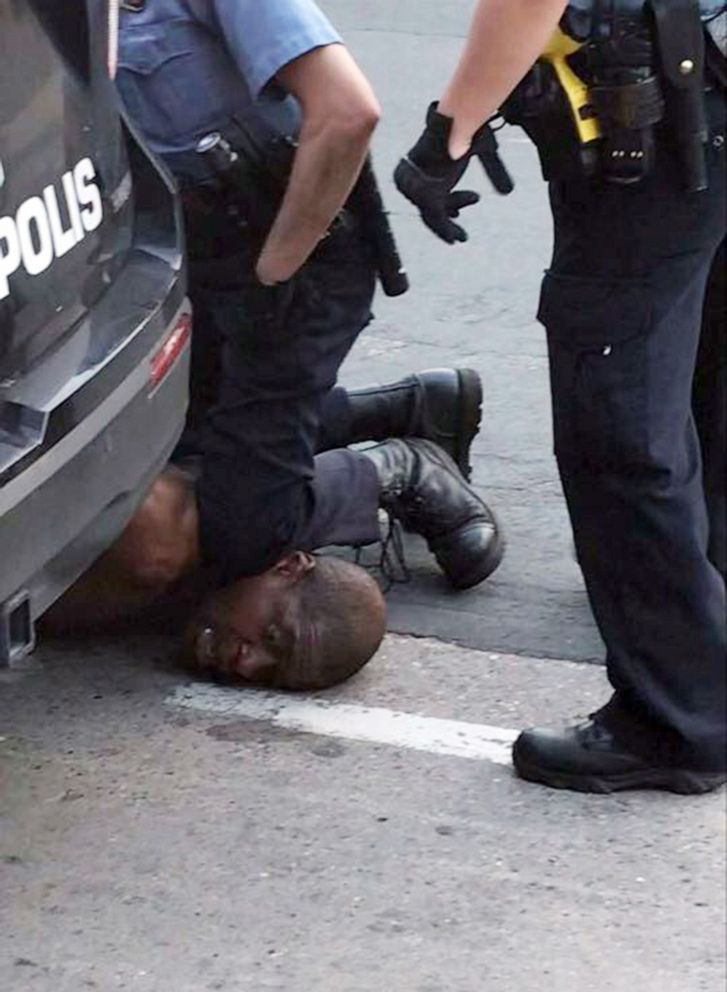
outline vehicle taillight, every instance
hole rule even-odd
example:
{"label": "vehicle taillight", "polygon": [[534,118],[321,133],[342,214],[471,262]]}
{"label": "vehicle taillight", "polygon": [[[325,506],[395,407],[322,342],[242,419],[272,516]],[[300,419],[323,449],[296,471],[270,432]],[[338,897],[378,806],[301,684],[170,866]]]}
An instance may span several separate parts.
{"label": "vehicle taillight", "polygon": [[118,43],[119,21],[119,0],[108,0],[108,44],[107,61],[110,78],[114,79],[117,71],[118,63]]}
{"label": "vehicle taillight", "polygon": [[185,314],[180,317],[160,348],[152,357],[150,371],[150,383],[152,387],[156,387],[163,380],[187,345],[190,338],[192,323],[191,314]]}

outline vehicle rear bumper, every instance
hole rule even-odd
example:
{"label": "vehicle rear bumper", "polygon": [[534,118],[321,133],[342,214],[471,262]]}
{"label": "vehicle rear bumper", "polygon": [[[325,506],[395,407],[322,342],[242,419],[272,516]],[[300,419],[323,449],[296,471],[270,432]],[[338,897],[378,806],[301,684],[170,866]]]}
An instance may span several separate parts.
{"label": "vehicle rear bumper", "polygon": [[88,417],[16,479],[0,489],[0,544],[5,566],[0,571],[0,666],[26,653],[33,644],[14,642],[7,615],[18,603],[28,614],[31,625],[74,582],[118,535],[169,458],[182,430],[186,408],[189,365],[188,343],[160,383],[153,388],[150,381],[151,363],[166,335],[189,309],[186,301],[172,322],[155,341],[150,351]]}

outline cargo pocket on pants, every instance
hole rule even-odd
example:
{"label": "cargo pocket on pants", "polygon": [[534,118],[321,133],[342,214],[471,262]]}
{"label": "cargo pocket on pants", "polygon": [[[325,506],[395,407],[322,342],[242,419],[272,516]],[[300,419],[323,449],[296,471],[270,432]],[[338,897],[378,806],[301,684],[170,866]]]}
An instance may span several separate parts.
{"label": "cargo pocket on pants", "polygon": [[538,315],[547,332],[553,405],[555,453],[558,459],[577,463],[597,472],[642,463],[647,457],[648,437],[647,348],[651,309],[650,289],[645,282],[638,280],[564,276],[548,272],[543,284]]}

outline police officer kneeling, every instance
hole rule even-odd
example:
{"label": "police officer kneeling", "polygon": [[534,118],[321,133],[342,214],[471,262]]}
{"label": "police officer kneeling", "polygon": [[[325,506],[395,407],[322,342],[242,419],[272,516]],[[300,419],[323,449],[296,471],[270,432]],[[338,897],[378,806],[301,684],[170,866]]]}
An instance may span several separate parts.
{"label": "police officer kneeling", "polygon": [[[354,582],[310,557],[310,551],[333,544],[362,545],[378,541],[380,507],[425,538],[450,583],[460,589],[484,580],[499,564],[503,545],[493,515],[465,479],[470,443],[479,426],[480,379],[464,370],[436,370],[383,388],[353,393],[335,387],[339,366],[369,319],[377,266],[387,287],[397,280],[381,257],[383,218],[370,170],[357,182],[379,111],[372,91],[336,32],[312,0],[125,0],[122,4],[117,84],[132,120],[179,181],[185,210],[194,319],[190,416],[175,462],[197,461],[193,491],[174,475],[171,494],[192,520],[190,552],[181,557],[196,564],[197,538],[203,561],[215,571],[218,585],[232,588],[238,635],[212,636],[208,629],[229,627],[229,601],[200,639],[203,661],[225,669],[229,644],[241,644],[240,599],[245,599],[245,623],[261,627],[256,604],[264,602],[267,617],[274,588],[280,617],[310,619],[314,599],[340,627],[355,596]],[[289,623],[283,640],[299,639],[303,657],[320,648],[320,638],[303,636],[310,625]],[[345,447],[355,441],[410,436],[417,440],[389,440],[363,453]],[[380,629],[380,608],[371,595],[371,630]],[[358,662],[371,655],[376,638],[367,637]],[[362,584],[362,603],[371,588]]]}
{"label": "police officer kneeling", "polygon": [[498,108],[534,138],[549,185],[555,226],[554,256],[543,285],[539,316],[547,331],[554,416],[555,450],[591,604],[606,647],[613,698],[584,724],[564,731],[531,730],[522,733],[514,747],[514,765],[522,777],[556,787],[602,792],[630,788],[661,788],[683,793],[707,792],[725,782],[726,737],[724,240],[725,236],[724,83],[724,4],[713,0],[574,0],[567,10],[564,0],[480,0],[464,54],[439,104],[430,108],[425,132],[397,169],[396,182],[435,233],[450,243],[467,239],[453,217],[478,197],[455,188],[473,156],[480,158],[500,190],[508,191],[487,122]]}

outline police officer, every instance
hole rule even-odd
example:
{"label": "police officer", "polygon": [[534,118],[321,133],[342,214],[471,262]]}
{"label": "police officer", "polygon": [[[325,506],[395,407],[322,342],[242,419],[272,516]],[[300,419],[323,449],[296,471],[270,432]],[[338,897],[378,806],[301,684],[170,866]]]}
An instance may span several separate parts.
{"label": "police officer", "polygon": [[[179,179],[186,210],[192,300],[195,308],[191,423],[182,450],[202,453],[202,472],[197,486],[200,538],[204,557],[217,565],[223,583],[263,573],[293,549],[308,551],[331,543],[366,544],[379,538],[378,510],[381,505],[426,538],[450,581],[459,588],[482,580],[499,564],[503,543],[489,509],[463,479],[452,459],[425,438],[445,442],[463,467],[479,420],[479,383],[454,369],[412,379],[385,390],[351,396],[333,388],[340,364],[369,317],[375,276],[359,220],[343,208],[359,173],[379,111],[372,90],[328,21],[312,0],[128,0],[122,4],[118,84],[127,109],[149,143]],[[271,152],[270,166],[258,188],[241,189],[242,214],[216,186],[207,158],[197,153],[200,140],[217,131],[245,163],[250,144]],[[368,437],[386,437],[403,431],[426,436],[422,442],[387,442],[365,454],[338,449],[314,456],[315,450]],[[293,134],[298,147],[280,201],[269,188],[275,177],[272,154]]]}
{"label": "police officer", "polygon": [[[547,47],[564,15],[592,19],[585,35],[599,57],[604,11],[638,12],[638,37],[646,30],[658,50],[650,64],[668,104],[661,123],[659,98],[639,110],[655,127],[645,135],[641,156],[612,147],[614,165],[602,158],[598,169],[583,155],[581,175],[552,176],[550,192],[555,228],[554,256],[543,285],[539,316],[547,331],[554,416],[555,450],[592,607],[606,647],[613,698],[582,725],[562,731],[534,730],[523,732],[514,747],[514,765],[522,777],[556,787],[602,792],[630,788],[660,788],[685,793],[709,791],[724,782],[726,757],[725,639],[725,422],[724,259],[725,214],[723,61],[708,41],[713,73],[700,78],[703,37],[700,21],[724,15],[724,4],[703,0],[698,11],[689,2],[670,5],[686,18],[683,31],[660,0],[642,22],[640,1],[576,0],[567,10],[564,0],[480,0],[463,54],[442,99],[430,108],[425,133],[396,170],[398,187],[417,205],[427,226],[448,243],[467,239],[455,216],[478,197],[456,188],[471,158],[492,147],[485,125]],[[650,171],[636,182],[615,181],[611,170],[652,160]],[[537,113],[529,121],[541,135],[541,157],[559,140]],[[668,114],[669,99],[682,108],[687,95],[695,118]],[[706,86],[707,127],[699,120]],[[608,128],[596,148],[608,147]],[[623,76],[630,66],[614,63]]]}

